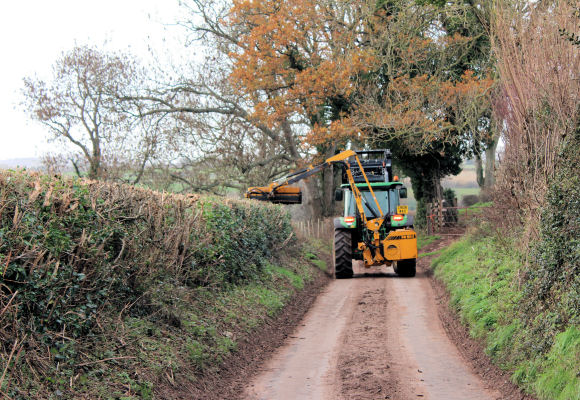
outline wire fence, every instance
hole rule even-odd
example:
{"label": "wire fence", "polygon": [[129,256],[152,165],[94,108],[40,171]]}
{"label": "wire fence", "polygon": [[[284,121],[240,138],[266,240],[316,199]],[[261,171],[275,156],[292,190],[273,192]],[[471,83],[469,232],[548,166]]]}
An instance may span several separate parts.
{"label": "wire fence", "polygon": [[327,218],[320,218],[298,221],[293,222],[294,229],[298,237],[306,238],[332,239],[334,235],[334,228],[333,217]]}

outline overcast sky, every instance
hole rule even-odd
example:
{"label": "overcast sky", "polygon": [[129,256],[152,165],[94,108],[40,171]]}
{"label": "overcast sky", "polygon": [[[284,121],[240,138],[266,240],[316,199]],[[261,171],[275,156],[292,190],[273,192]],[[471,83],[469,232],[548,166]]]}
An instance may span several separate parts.
{"label": "overcast sky", "polygon": [[170,25],[178,21],[179,8],[177,0],[101,0],[97,1],[77,0],[2,0],[0,4],[0,52],[3,60],[0,64],[0,160],[25,157],[37,157],[45,152],[48,134],[42,126],[32,121],[20,110],[22,79],[26,76],[49,77],[55,60],[64,52],[76,45],[93,45],[105,50],[126,50],[145,60],[149,58],[149,47],[158,52],[168,51],[175,55],[188,51],[181,43],[180,30]]}

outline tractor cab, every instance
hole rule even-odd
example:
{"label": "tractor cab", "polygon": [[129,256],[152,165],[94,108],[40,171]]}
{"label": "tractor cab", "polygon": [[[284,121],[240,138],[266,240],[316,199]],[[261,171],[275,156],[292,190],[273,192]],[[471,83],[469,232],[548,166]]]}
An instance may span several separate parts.
{"label": "tractor cab", "polygon": [[[360,164],[353,163],[350,169],[356,188],[359,190],[365,214],[370,218],[380,218],[382,213],[385,220],[383,224],[385,229],[410,226],[406,206],[400,207],[400,198],[407,198],[407,190],[392,172],[392,156],[390,150],[386,149],[357,151],[356,153],[360,160]],[[342,174],[342,181],[341,188],[336,191],[335,200],[340,201],[344,200],[344,214],[339,220],[341,226],[348,229],[356,227],[359,220],[355,197],[350,184],[346,168]],[[372,195],[373,191],[381,210],[378,210]],[[360,165],[364,169],[364,175],[360,169]],[[369,183],[372,190],[369,190]]]}
{"label": "tractor cab", "polygon": [[[400,206],[400,198],[407,198],[407,190],[401,182],[381,182],[377,183],[370,183],[382,212],[385,217],[386,223],[390,222],[389,226],[396,227],[405,226],[408,218],[406,206]],[[356,226],[357,207],[354,195],[349,185],[341,185],[341,189],[337,189],[336,200],[340,201],[344,200],[344,209],[342,221],[355,221],[352,227]],[[370,217],[377,218],[381,216],[377,208],[371,193],[366,184],[356,184],[361,194],[364,210],[366,215]],[[344,223],[343,226],[349,228],[348,224]]]}

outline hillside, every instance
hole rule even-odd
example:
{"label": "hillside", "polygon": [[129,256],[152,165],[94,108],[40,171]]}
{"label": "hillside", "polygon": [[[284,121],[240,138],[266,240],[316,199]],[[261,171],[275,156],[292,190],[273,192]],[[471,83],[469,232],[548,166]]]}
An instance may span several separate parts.
{"label": "hillside", "polygon": [[19,168],[23,168],[34,169],[34,170],[42,168],[42,163],[41,159],[37,158],[30,157],[28,158],[17,158],[0,160],[0,168],[7,169]]}

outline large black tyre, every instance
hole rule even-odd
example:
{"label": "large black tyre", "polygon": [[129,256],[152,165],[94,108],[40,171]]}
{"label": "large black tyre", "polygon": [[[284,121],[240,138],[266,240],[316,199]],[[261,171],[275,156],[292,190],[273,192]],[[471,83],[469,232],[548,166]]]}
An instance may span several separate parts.
{"label": "large black tyre", "polygon": [[395,262],[394,269],[395,273],[401,277],[414,277],[416,274],[416,259],[406,259],[404,260],[400,260]]}
{"label": "large black tyre", "polygon": [[353,274],[352,261],[352,234],[350,230],[342,229],[335,229],[334,234],[334,263],[335,279],[343,279],[352,278]]}

